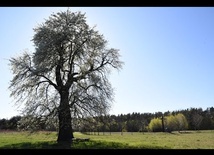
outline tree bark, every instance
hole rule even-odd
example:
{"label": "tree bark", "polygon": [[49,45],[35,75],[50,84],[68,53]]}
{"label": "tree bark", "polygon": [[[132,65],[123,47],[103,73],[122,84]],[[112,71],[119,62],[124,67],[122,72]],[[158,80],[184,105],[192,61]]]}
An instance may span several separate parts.
{"label": "tree bark", "polygon": [[60,97],[61,97],[60,101],[60,105],[58,111],[59,125],[59,129],[57,142],[60,143],[72,143],[72,138],[74,138],[72,129],[71,118],[71,114],[69,104],[69,100],[68,98],[69,94],[68,90],[62,90],[60,93]]}
{"label": "tree bark", "polygon": [[162,120],[162,132],[165,132],[164,121],[164,117],[163,114],[161,118]]}

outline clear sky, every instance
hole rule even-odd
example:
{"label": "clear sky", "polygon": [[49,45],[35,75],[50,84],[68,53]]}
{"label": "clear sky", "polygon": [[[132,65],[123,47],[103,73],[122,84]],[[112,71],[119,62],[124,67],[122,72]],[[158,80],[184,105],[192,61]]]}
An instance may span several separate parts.
{"label": "clear sky", "polygon": [[[80,11],[86,13],[88,23],[91,27],[96,25],[96,29],[109,41],[108,47],[120,49],[121,59],[125,63],[121,72],[113,71],[110,77],[110,81],[115,90],[115,99],[110,114],[125,114],[134,112],[145,113],[163,112],[187,109],[192,107],[205,109],[214,106],[214,7],[73,7],[69,7],[71,11]],[[18,56],[26,49],[33,52],[34,50],[33,42],[31,40],[34,34],[33,28],[40,24],[52,14],[50,13],[67,10],[67,7],[0,7],[0,85],[0,119],[19,115],[19,112],[14,105],[14,100],[10,96],[10,92],[8,89],[12,75],[8,64],[11,57]]]}

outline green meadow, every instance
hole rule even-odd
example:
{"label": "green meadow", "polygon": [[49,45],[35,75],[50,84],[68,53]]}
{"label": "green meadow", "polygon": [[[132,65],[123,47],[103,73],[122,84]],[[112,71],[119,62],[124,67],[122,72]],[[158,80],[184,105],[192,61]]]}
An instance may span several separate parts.
{"label": "green meadow", "polygon": [[167,133],[159,132],[146,132],[142,133],[138,132],[124,132],[121,134],[120,132],[112,133],[107,132],[103,133],[102,132],[98,133],[83,134],[78,132],[74,132],[74,137],[80,139],[89,138],[89,141],[73,141],[72,146],[68,146],[61,144],[56,143],[57,136],[57,132],[51,132],[43,131],[31,133],[29,132],[2,131],[0,133],[0,149],[65,149],[69,148],[76,149],[214,149],[214,130],[205,130],[203,131],[188,131],[180,133],[178,132]]}

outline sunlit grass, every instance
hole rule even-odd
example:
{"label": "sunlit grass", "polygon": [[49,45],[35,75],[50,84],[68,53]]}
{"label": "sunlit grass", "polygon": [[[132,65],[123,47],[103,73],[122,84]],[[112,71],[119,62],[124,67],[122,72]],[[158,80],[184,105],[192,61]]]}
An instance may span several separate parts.
{"label": "sunlit grass", "polygon": [[214,131],[210,131],[196,132],[192,131],[194,132],[180,133],[176,132],[170,133],[161,133],[163,132],[157,133],[143,133],[145,134],[139,133],[132,133],[134,134],[128,133],[123,133],[123,136],[118,133],[114,133],[111,135],[103,135],[105,136],[99,135],[90,135],[89,137],[92,139],[100,140],[105,141],[112,141],[122,143],[126,143],[130,146],[138,147],[139,148],[147,146],[151,148],[155,148],[176,149],[214,149]]}
{"label": "sunlit grass", "polygon": [[[174,132],[172,133],[161,133],[163,132],[155,133],[149,132],[141,133],[133,132],[135,133],[124,132],[122,136],[120,132],[112,133],[101,133],[84,134],[78,132],[74,132],[74,136],[77,138],[89,138],[89,141],[80,142],[74,141],[72,144],[72,149],[214,149],[214,131],[201,131],[200,132],[194,131],[183,133]],[[57,136],[57,132],[38,132],[34,133],[24,132],[0,132],[0,149],[53,149],[70,148],[70,146],[61,145],[56,143]]]}

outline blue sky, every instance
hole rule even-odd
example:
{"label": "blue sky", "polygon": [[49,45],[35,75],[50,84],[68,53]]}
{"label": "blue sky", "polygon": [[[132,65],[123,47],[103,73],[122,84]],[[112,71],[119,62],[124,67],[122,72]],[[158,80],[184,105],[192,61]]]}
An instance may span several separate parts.
{"label": "blue sky", "polygon": [[[110,77],[110,81],[115,90],[115,99],[110,114],[125,114],[135,112],[148,113],[172,111],[185,109],[193,107],[205,109],[214,105],[214,7],[73,7],[69,7],[71,11],[80,11],[86,13],[87,21],[91,27],[96,25],[96,29],[109,41],[108,46],[120,50],[121,60],[125,63],[121,72],[113,71]],[[14,105],[14,99],[9,96],[10,92],[8,88],[12,75],[8,65],[10,57],[19,56],[24,50],[35,51],[31,40],[34,34],[32,29],[49,17],[51,13],[66,10],[68,7],[0,7],[0,18],[1,22],[0,27],[0,71],[1,75],[0,86],[0,118],[9,118],[20,114]]]}

